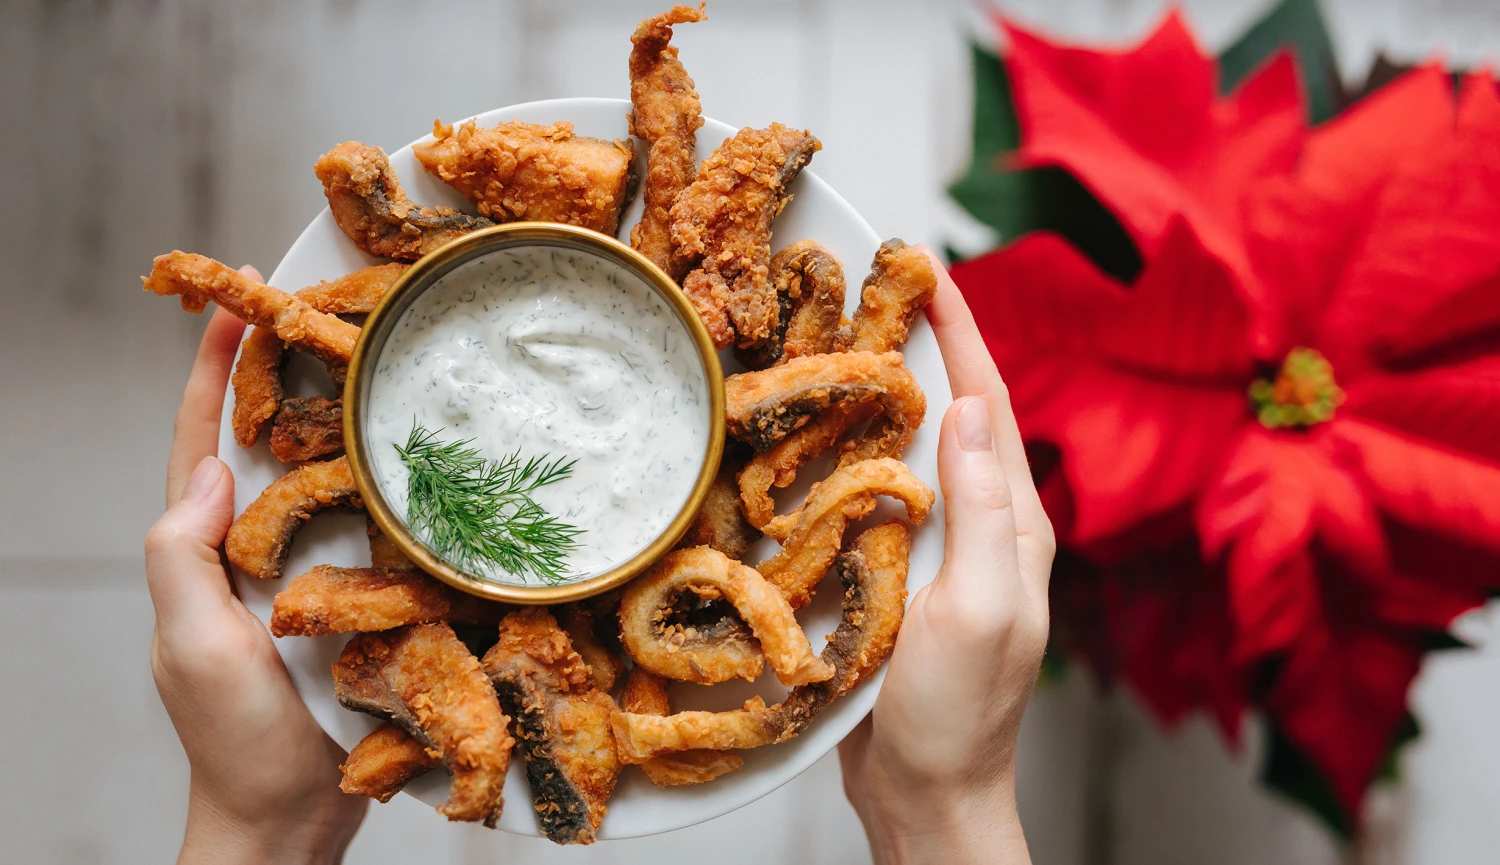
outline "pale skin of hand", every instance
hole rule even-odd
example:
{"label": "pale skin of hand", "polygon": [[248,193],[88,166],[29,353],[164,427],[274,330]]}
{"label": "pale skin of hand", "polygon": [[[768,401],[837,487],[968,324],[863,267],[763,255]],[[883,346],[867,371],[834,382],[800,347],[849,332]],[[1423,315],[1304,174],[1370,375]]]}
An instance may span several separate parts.
{"label": "pale skin of hand", "polygon": [[926,311],[943,355],[955,401],[942,420],[938,456],[939,479],[945,502],[945,560],[933,582],[913,596],[873,713],[839,746],[845,791],[864,824],[876,863],[1002,863],[1008,865],[1031,862],[1015,808],[1015,749],[1021,718],[1037,676],[1048,635],[1048,583],[1056,541],[1035,488],[1004,384],[960,292],[929,250],[939,277],[938,294]]}
{"label": "pale skin of hand", "polygon": [[[146,576],[156,615],[150,661],[158,691],[190,761],[191,775],[187,824],[178,863],[338,863],[363,818],[368,801],[339,791],[339,766],[346,753],[321,729],[298,694],[264,624],[234,596],[219,550],[233,517],[234,478],[216,454],[226,384],[244,325],[231,314],[218,309],[208,324],[176,418],[166,484],[167,512],[149,529],[145,544]],[[241,271],[260,281],[252,267]]]}

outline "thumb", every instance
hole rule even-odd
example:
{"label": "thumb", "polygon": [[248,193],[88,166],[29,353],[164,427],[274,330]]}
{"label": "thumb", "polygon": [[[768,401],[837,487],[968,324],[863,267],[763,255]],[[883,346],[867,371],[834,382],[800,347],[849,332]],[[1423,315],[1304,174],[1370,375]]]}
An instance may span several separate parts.
{"label": "thumb", "polygon": [[145,544],[145,559],[148,585],[159,625],[169,625],[174,621],[197,619],[198,615],[220,609],[232,596],[219,551],[233,518],[233,477],[227,466],[215,457],[209,456],[201,460],[188,480],[179,499],[148,531]]}
{"label": "thumb", "polygon": [[987,397],[973,396],[957,399],[943,417],[938,456],[939,481],[944,495],[945,529],[945,559],[934,588],[955,592],[968,603],[1005,602],[1019,590],[1016,525],[1009,484],[995,446]]}

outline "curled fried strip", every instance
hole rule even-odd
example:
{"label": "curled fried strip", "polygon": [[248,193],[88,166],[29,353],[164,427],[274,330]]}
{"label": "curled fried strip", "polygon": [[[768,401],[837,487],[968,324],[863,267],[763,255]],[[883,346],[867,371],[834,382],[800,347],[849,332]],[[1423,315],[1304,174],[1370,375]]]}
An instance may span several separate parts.
{"label": "curled fried strip", "polygon": [[782,591],[793,609],[801,609],[810,601],[813,589],[833,562],[841,546],[843,533],[849,521],[866,516],[873,508],[875,495],[892,496],[904,501],[909,519],[916,524],[923,522],[935,499],[935,494],[898,459],[883,458],[863,461],[840,468],[813,488],[781,552],[760,564],[758,568],[764,577]]}
{"label": "curled fried strip", "polygon": [[673,25],[707,20],[701,3],[698,9],[681,5],[640,22],[631,39],[633,45],[629,62],[632,108],[629,132],[646,140],[648,150],[643,215],[630,234],[631,245],[678,282],[691,262],[676,256],[670,233],[670,209],[678,194],[692,183],[696,175],[696,131],[703,126],[700,101],[693,82],[677,57],[677,49],[670,45]]}
{"label": "curled fried strip", "polygon": [[[654,757],[641,764],[641,768],[648,779],[659,787],[683,786],[704,783],[725,774],[740,770],[744,760],[735,754],[713,750],[688,750]],[[667,716],[670,712],[666,681],[638,666],[631,670],[620,700],[620,707],[623,712],[646,715]]]}
{"label": "curled fried strip", "polygon": [[677,197],[671,209],[671,235],[679,255],[698,263],[682,283],[719,349],[735,341],[742,349],[757,346],[770,338],[778,316],[776,293],[768,278],[772,222],[789,198],[788,187],[822,144],[808,132],[774,123],[764,130],[744,128],[726,141],[700,166],[696,180]]}
{"label": "curled fried strip", "polygon": [[871,272],[862,285],[861,300],[849,329],[841,333],[837,350],[882,352],[899,350],[906,344],[914,317],[935,297],[937,278],[929,257],[917,247],[908,246],[897,237],[882,243],[874,258]]}
{"label": "curled fried strip", "polygon": [[882,353],[853,352],[799,357],[771,369],[738,374],[726,378],[726,420],[729,433],[764,453],[832,406],[844,402],[877,401],[892,425],[877,442],[881,456],[898,456],[908,444],[926,415],[926,399],[899,352]]}
{"label": "curled fried strip", "polygon": [[575,602],[558,607],[555,612],[574,649],[588,666],[596,686],[601,692],[608,693],[625,670],[624,659],[599,639],[593,611],[585,604]]}
{"label": "curled fried strip", "polygon": [[363,251],[376,256],[411,261],[462,235],[495,224],[490,219],[461,213],[447,207],[428,208],[415,205],[405,195],[383,148],[348,140],[319,158],[314,167],[315,173],[322,184],[336,225]]}
{"label": "curled fried strip", "polygon": [[736,357],[749,369],[765,369],[792,358],[834,352],[843,319],[846,285],[842,265],[832,253],[814,240],[801,240],[783,249],[770,261],[770,280],[777,293],[779,314],[771,337],[757,348],[736,350]]}
{"label": "curled fried strip", "polygon": [[380,529],[373,519],[367,515],[366,520],[368,540],[372,567],[378,569],[401,570],[415,570],[416,566]]}
{"label": "curled fried strip", "polygon": [[387,802],[413,778],[435,767],[440,761],[436,752],[429,749],[399,727],[389,722],[383,722],[350,750],[344,763],[339,767],[343,775],[339,788],[346,793],[371,798],[383,803]]}
{"label": "curled fried strip", "polygon": [[778,707],[767,707],[761,697],[754,697],[747,701],[742,709],[723,712],[687,711],[665,716],[639,714],[617,711],[612,714],[611,722],[620,759],[626,764],[641,764],[663,753],[702,750],[720,751],[752,748],[778,742],[784,726]]}
{"label": "curled fried strip", "polygon": [[812,422],[792,433],[768,451],[753,455],[738,476],[738,487],[746,520],[767,535],[782,542],[795,525],[797,517],[796,513],[779,516],[775,514],[775,503],[769,493],[771,487],[785,488],[794,482],[801,467],[824,451],[838,443],[847,431],[879,412],[879,405],[873,402],[836,404]]}
{"label": "curled fried strip", "polygon": [[447,624],[418,624],[391,631],[354,635],[333,667],[337,700],[345,707],[392,721],[437,753],[452,775],[448,801],[437,809],[451,820],[496,824],[501,813],[503,785],[514,741],[508,733],[509,718],[502,711],[494,690],[479,663]]}
{"label": "curled fried strip", "polygon": [[533,124],[517,120],[482,129],[472,120],[456,127],[434,121],[433,140],[414,144],[413,153],[425,169],[474,202],[482,215],[497,222],[528,220],[573,224],[612,235],[617,231],[620,214],[633,192],[632,151],[627,141],[610,141],[575,135],[571,123]]}
{"label": "curled fried strip", "polygon": [[382,631],[406,625],[442,621],[474,623],[499,621],[500,606],[448,587],[418,570],[390,570],[375,568],[347,568],[321,564],[292,579],[275,597],[269,626],[274,636],[314,636],[341,633]]}
{"label": "curled fried strip", "polygon": [[498,642],[486,654],[482,663],[503,705],[514,715],[516,732],[527,762],[527,774],[542,833],[558,844],[588,844],[594,841],[620,769],[609,720],[615,705],[607,694],[596,689],[589,668],[571,646],[568,637],[544,607],[528,607],[507,615],[500,625]]}
{"label": "curled fried strip", "polygon": [[160,295],[179,295],[184,309],[200,313],[211,300],[249,324],[273,329],[281,339],[326,361],[347,364],[359,333],[359,328],[332,315],[320,312],[296,297],[256,281],[219,262],[204,256],[176,251],[155,258],[151,274],[143,280],[145,289]]}
{"label": "curled fried strip", "polygon": [[751,452],[749,448],[737,442],[728,441],[714,482],[678,547],[709,546],[734,559],[741,559],[753,544],[760,539],[762,533],[749,523],[742,507],[740,490],[736,483],[736,476],[745,465]]}
{"label": "curled fried strip", "polygon": [[[706,546],[670,553],[626,588],[619,611],[625,649],[635,662],[653,673],[673,679],[710,684],[735,678],[756,679],[767,662],[782,683],[791,686],[829,678],[833,669],[816,657],[782,594],[756,571]],[[739,612],[739,622],[726,615],[702,628],[669,623],[674,608],[688,593],[706,602],[726,601]],[[741,622],[748,626],[754,637],[744,632]]]}
{"label": "curled fried strip", "polygon": [[226,555],[231,563],[253,576],[264,579],[280,577],[291,539],[296,530],[315,512],[334,505],[364,507],[345,456],[324,462],[307,463],[273,481],[239,516],[230,527],[225,542]]}
{"label": "curled fried strip", "polygon": [[320,396],[291,398],[284,400],[274,419],[269,444],[272,455],[282,462],[300,462],[315,459],[342,451],[344,447],[342,407],[341,399],[330,400]]}

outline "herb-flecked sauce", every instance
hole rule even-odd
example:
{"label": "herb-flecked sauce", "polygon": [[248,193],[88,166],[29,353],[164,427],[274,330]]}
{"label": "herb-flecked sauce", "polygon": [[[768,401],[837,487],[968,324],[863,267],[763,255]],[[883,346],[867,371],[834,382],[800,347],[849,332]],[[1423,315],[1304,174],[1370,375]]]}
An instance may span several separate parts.
{"label": "herb-flecked sauce", "polygon": [[[705,374],[691,337],[670,306],[639,277],[611,261],[568,248],[537,246],[500,250],[475,259],[446,274],[411,303],[382,347],[368,395],[365,423],[371,466],[386,501],[398,515],[406,515],[408,472],[393,445],[404,445],[415,421],[450,441],[469,439],[487,458],[546,456],[578,460],[570,477],[535,491],[535,498],[548,512],[584,530],[567,562],[569,579],[582,579],[625,562],[661,534],[687,501],[701,467],[710,426]],[[482,577],[516,584],[517,578],[493,569]]]}

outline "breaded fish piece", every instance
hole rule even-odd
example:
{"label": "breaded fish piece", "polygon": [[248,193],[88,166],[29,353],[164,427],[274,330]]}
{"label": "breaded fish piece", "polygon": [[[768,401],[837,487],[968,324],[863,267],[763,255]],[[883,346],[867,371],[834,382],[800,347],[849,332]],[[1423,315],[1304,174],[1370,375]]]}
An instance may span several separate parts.
{"label": "breaded fish piece", "polygon": [[897,237],[883,242],[873,260],[871,272],[862,284],[861,299],[850,328],[841,333],[837,350],[883,352],[899,350],[906,344],[914,318],[935,296],[937,280],[930,258],[917,247],[909,246]]}
{"label": "breaded fish piece", "polygon": [[717,475],[704,500],[678,547],[680,549],[707,545],[733,559],[741,559],[753,544],[760,539],[762,533],[747,521],[741,502],[741,494],[735,478],[745,466],[752,452],[747,446],[735,441],[728,441]]}
{"label": "breaded fish piece", "polygon": [[788,435],[765,453],[756,453],[736,476],[743,512],[748,523],[779,542],[784,541],[797,522],[796,514],[777,515],[770,491],[772,487],[785,488],[794,482],[802,466],[841,441],[848,430],[880,413],[880,405],[874,402],[843,402],[831,406],[811,422]]}
{"label": "breaded fish piece", "polygon": [[269,627],[274,636],[314,636],[343,633],[382,631],[406,625],[445,621],[469,623],[497,623],[505,607],[454,589],[417,570],[392,570],[376,568],[352,568],[320,565],[292,579],[275,597]]}
{"label": "breaded fish piece", "polygon": [[547,837],[559,844],[593,844],[620,769],[609,720],[615,706],[610,696],[596,689],[590,668],[573,649],[567,635],[544,607],[528,607],[507,615],[500,625],[498,643],[484,655],[483,664],[505,708],[515,716],[516,734],[527,762],[527,773],[540,826]]}
{"label": "breaded fish piece", "polygon": [[[662,788],[699,784],[738,770],[743,766],[743,759],[734,754],[722,751],[696,749],[662,754],[639,765],[649,781]],[[620,699],[620,708],[622,712],[646,715],[667,716],[671,713],[666,681],[638,666],[631,670]]]}
{"label": "breaded fish piece", "polygon": [[437,766],[440,762],[436,752],[429,749],[399,727],[389,722],[383,722],[353,748],[340,768],[343,775],[339,788],[345,793],[367,797],[383,803],[387,802],[413,778]]}
{"label": "breaded fish piece", "polygon": [[481,214],[496,222],[531,220],[571,224],[613,235],[618,227],[620,215],[633,190],[632,150],[628,142],[604,140],[574,135],[572,123],[560,122],[546,126],[514,121],[483,129],[471,121],[456,127],[434,122],[434,140],[414,145],[413,152],[426,169],[476,204]]}
{"label": "breaded fish piece", "polygon": [[373,519],[367,515],[366,520],[367,533],[372,567],[380,569],[405,570],[413,570],[417,567],[400,549],[393,541],[383,533]]}
{"label": "breaded fish piece", "polygon": [[779,313],[775,289],[769,279],[771,224],[789,199],[788,187],[822,144],[808,132],[773,123],[767,129],[743,129],[726,141],[700,166],[696,179],[677,198],[671,209],[671,235],[678,254],[698,263],[682,283],[719,349],[735,342],[740,348],[753,348],[771,338]]}
{"label": "breaded fish piece", "polygon": [[313,513],[331,506],[346,505],[362,508],[363,504],[346,458],[340,457],[329,461],[304,464],[275,480],[241,513],[228,530],[224,549],[230,562],[252,576],[263,579],[280,577],[292,536]]}
{"label": "breaded fish piece", "polygon": [[406,261],[414,261],[436,248],[465,234],[495,224],[490,219],[458,212],[448,207],[427,208],[415,205],[405,195],[383,148],[348,140],[319,158],[314,167],[315,173],[322,184],[336,225],[362,250],[372,255]]}
{"label": "breaded fish piece", "polygon": [[778,299],[778,319],[770,338],[759,347],[736,350],[736,357],[749,369],[765,369],[796,357],[833,352],[845,321],[843,314],[846,286],[842,263],[828,250],[814,240],[802,240],[783,248],[770,262],[770,278]]}
{"label": "breaded fish piece", "polygon": [[696,133],[703,125],[700,100],[693,81],[679,60],[677,49],[670,45],[673,25],[707,20],[701,3],[697,9],[681,4],[641,22],[631,38],[632,46],[629,62],[632,107],[630,133],[646,140],[648,151],[642,220],[630,232],[631,245],[679,283],[690,265],[690,261],[676,255],[670,232],[670,210],[677,196],[696,179]]}
{"label": "breaded fish piece", "polygon": [[301,462],[315,459],[342,451],[344,444],[341,399],[330,400],[320,396],[284,399],[274,418],[269,443],[270,452],[281,462]]}
{"label": "breaded fish piece", "polygon": [[575,602],[554,607],[553,613],[568,637],[573,648],[588,666],[597,689],[605,693],[612,691],[616,681],[625,671],[624,657],[600,640],[595,614],[588,604]]}
{"label": "breaded fish piece", "polygon": [[281,339],[326,361],[347,365],[360,329],[332,315],[320,312],[295,296],[254,280],[215,260],[199,255],[174,251],[155,258],[151,274],[143,279],[145,289],[162,296],[178,295],[184,310],[200,313],[211,300],[252,326],[272,328]]}
{"label": "breaded fish piece", "polygon": [[509,723],[479,662],[445,623],[413,625],[391,631],[355,635],[333,666],[336,696],[343,707],[392,721],[439,756],[452,775],[449,797],[437,810],[453,821],[481,822],[493,828],[501,814],[504,782],[514,742],[508,731]]}

